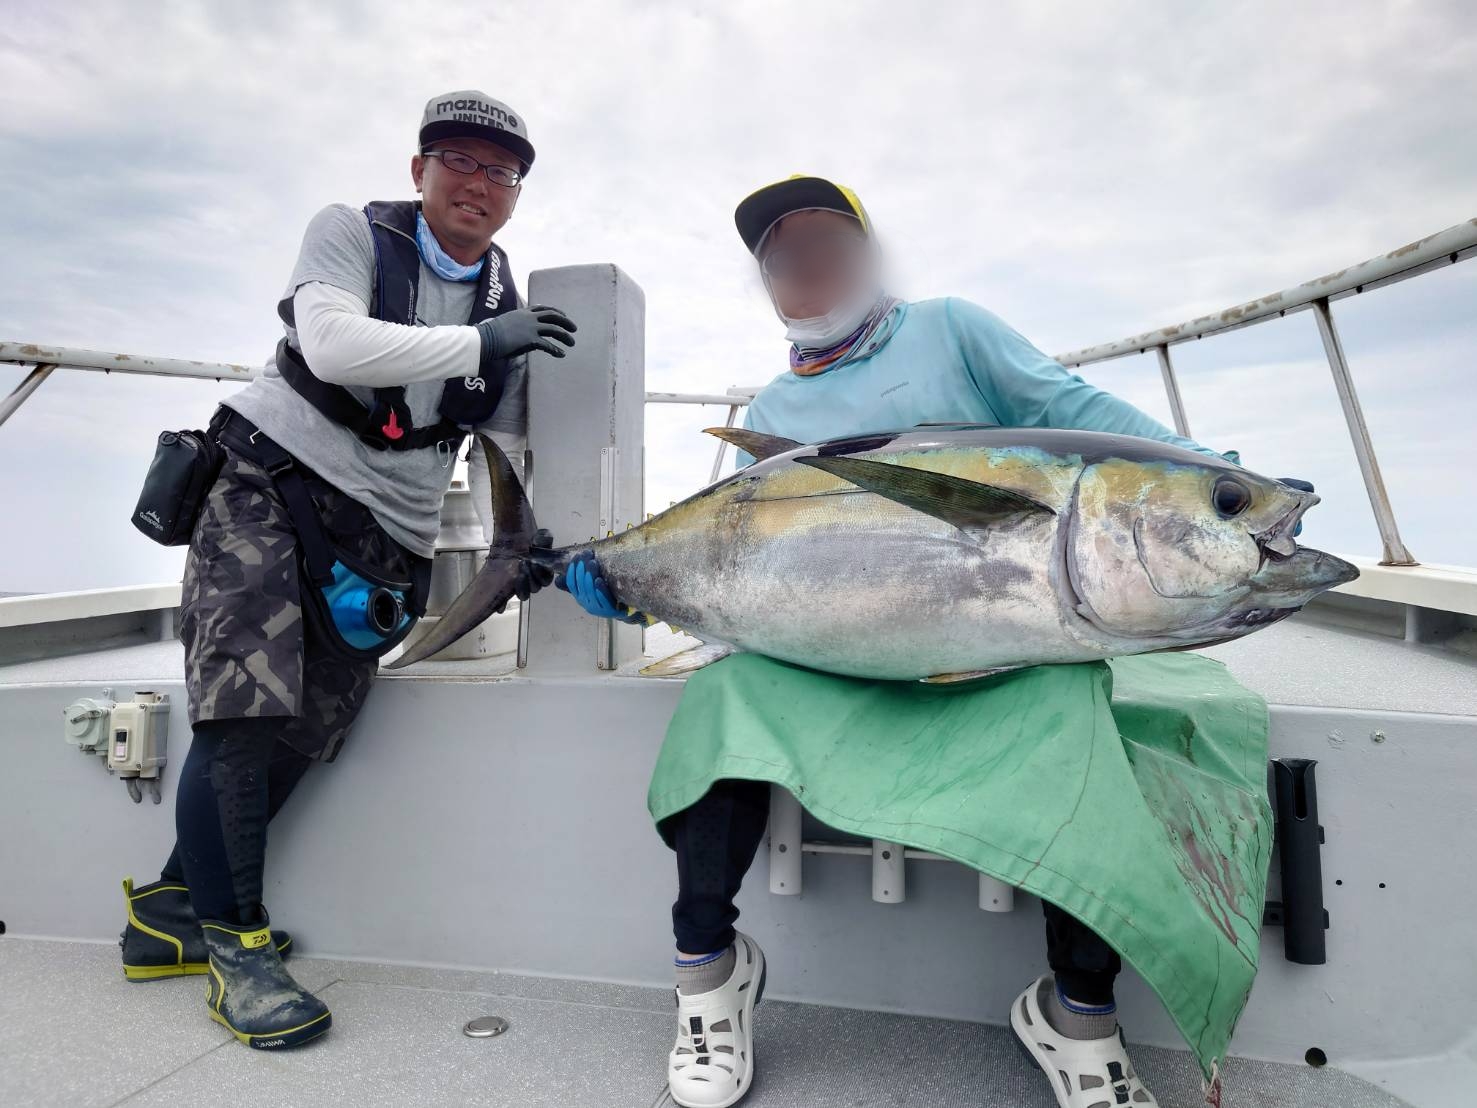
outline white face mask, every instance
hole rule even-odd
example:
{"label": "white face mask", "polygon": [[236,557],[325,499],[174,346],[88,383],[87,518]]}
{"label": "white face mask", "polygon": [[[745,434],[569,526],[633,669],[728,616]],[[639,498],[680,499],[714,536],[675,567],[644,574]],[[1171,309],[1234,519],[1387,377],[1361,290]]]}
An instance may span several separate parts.
{"label": "white face mask", "polygon": [[787,326],[786,339],[802,348],[823,349],[836,345],[857,330],[880,298],[881,290],[869,281],[860,286],[824,315],[802,319],[792,319],[777,311],[781,319]]}
{"label": "white face mask", "polygon": [[[868,232],[865,274],[859,274],[857,285],[824,315],[800,319],[786,316],[780,309],[767,275],[762,278],[777,315],[787,325],[786,339],[804,349],[826,349],[839,343],[858,329],[883,295],[880,258],[875,239]],[[760,240],[760,250],[772,230],[772,226]],[[870,227],[870,220],[862,219],[862,227]]]}

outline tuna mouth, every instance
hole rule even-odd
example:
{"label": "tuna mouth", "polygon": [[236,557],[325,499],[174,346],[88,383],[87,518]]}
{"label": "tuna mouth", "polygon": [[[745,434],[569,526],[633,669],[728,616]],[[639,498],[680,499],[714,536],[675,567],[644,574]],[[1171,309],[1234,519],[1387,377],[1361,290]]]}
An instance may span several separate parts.
{"label": "tuna mouth", "polygon": [[1270,560],[1250,579],[1254,590],[1251,598],[1262,611],[1297,611],[1320,593],[1356,579],[1360,575],[1356,566],[1336,556],[1307,547],[1299,547],[1292,557]]}
{"label": "tuna mouth", "polygon": [[1282,518],[1261,532],[1253,533],[1252,537],[1266,556],[1274,560],[1281,560],[1292,556],[1297,550],[1295,534],[1303,516],[1308,510],[1321,501],[1317,494],[1300,492],[1298,500]]}
{"label": "tuna mouth", "polygon": [[1251,580],[1253,591],[1249,599],[1257,605],[1228,613],[1218,625],[1235,636],[1248,633],[1280,621],[1296,613],[1322,592],[1358,578],[1358,568],[1336,556],[1300,546],[1293,556],[1269,559]]}

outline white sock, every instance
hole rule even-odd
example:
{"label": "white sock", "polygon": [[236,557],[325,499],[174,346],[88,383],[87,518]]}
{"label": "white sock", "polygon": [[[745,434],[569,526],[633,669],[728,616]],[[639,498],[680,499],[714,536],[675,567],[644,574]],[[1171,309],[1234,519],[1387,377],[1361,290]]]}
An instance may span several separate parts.
{"label": "white sock", "polygon": [[736,962],[736,952],[731,945],[724,950],[692,959],[683,958],[680,954],[674,961],[678,990],[684,994],[693,995],[710,992],[722,986],[732,975]]}
{"label": "white sock", "polygon": [[1042,983],[1038,1003],[1050,1026],[1059,1033],[1071,1039],[1087,1040],[1108,1038],[1117,1032],[1116,1005],[1094,1006],[1083,1005],[1063,996],[1059,988],[1049,979]]}

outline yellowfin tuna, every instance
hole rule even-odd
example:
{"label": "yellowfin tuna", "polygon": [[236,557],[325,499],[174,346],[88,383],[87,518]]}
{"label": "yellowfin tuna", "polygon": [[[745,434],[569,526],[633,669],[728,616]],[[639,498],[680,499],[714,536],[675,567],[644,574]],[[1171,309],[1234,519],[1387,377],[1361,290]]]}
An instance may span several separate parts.
{"label": "yellowfin tuna", "polygon": [[702,655],[658,672],[678,672],[721,656],[721,646],[755,652],[823,671],[866,678],[953,681],[1039,664],[1079,662],[1144,652],[1187,649],[1236,638],[1292,614],[1320,592],[1358,576],[1352,564],[1294,543],[1294,532],[1319,497],[1208,456],[1160,442],[1091,432],[1035,429],[923,428],[808,445],[740,429],[710,429],[760,459],[637,527],[596,542],[550,550],[532,547],[533,517],[516,477],[495,443],[482,439],[491,474],[497,536],[483,570],[432,631],[396,667],[429,657],[506,604],[529,560],[562,572],[571,560],[592,551],[619,602],[689,630],[708,644]]}

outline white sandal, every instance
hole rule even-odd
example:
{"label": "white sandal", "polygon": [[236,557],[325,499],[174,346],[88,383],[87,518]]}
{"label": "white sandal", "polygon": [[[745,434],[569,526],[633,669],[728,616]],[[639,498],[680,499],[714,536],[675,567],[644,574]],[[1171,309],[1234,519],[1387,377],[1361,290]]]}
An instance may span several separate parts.
{"label": "white sandal", "polygon": [[730,1108],[748,1093],[755,1064],[752,1036],[752,1013],[762,997],[765,981],[765,959],[758,945],[750,937],[737,932],[734,947],[737,962],[729,979],[721,987],[702,994],[677,994],[678,1037],[669,1058],[668,1079],[672,1099],[683,1108]]}
{"label": "white sandal", "polygon": [[1030,1058],[1048,1077],[1060,1108],[1157,1108],[1158,1101],[1137,1076],[1118,1032],[1103,1039],[1079,1040],[1063,1036],[1051,1027],[1040,1007],[1039,996],[1042,987],[1055,988],[1053,979],[1048,975],[1032,983],[1016,1000],[1011,1009],[1011,1026],[1017,1039]]}

